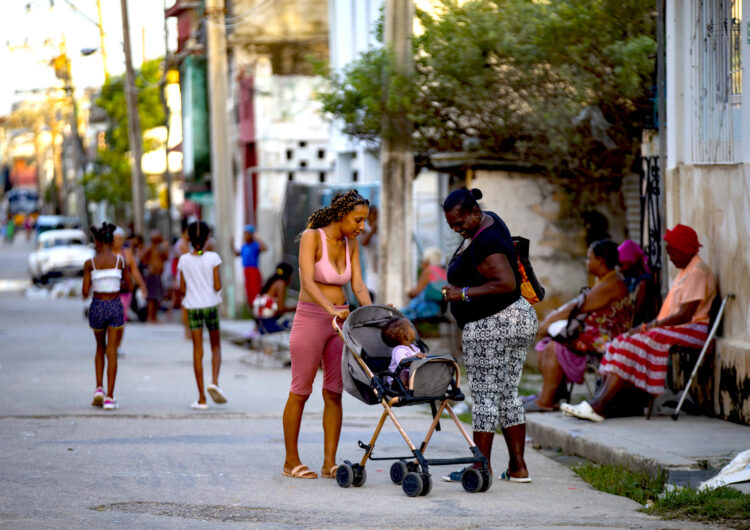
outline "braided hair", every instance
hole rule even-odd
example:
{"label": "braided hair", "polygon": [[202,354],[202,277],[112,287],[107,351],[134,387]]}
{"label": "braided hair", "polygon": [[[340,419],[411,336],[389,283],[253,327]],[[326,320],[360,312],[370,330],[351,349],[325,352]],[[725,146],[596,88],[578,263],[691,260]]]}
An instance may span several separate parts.
{"label": "braided hair", "polygon": [[330,206],[319,208],[312,213],[308,220],[307,225],[308,229],[322,228],[336,221],[342,220],[344,216],[353,210],[357,205],[365,205],[369,207],[369,201],[359,194],[358,190],[352,189],[344,193],[339,193],[334,196],[331,202]]}
{"label": "braided hair", "polygon": [[91,225],[89,229],[95,241],[100,243],[107,244],[113,244],[113,236],[117,226],[113,224],[107,222],[103,222],[100,228],[95,227],[97,226]]}
{"label": "braided hair", "polygon": [[209,227],[205,222],[201,221],[191,223],[187,228],[189,239],[193,248],[197,251],[198,255],[201,255],[209,235]]}

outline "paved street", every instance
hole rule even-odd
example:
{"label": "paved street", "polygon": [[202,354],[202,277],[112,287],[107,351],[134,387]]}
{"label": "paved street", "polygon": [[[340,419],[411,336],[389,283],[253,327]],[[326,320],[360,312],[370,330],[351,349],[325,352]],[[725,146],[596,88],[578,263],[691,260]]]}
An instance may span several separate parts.
{"label": "paved street", "polygon": [[[486,494],[467,494],[460,486],[436,481],[429,496],[410,499],[388,479],[389,463],[369,463],[367,484],[361,488],[340,489],[332,480],[294,480],[280,476],[283,454],[281,416],[289,384],[288,368],[260,368],[246,362],[250,352],[224,341],[221,383],[230,403],[202,412],[190,411],[189,404],[197,397],[191,363],[191,347],[175,323],[152,326],[132,324],[127,327],[115,393],[121,409],[110,414],[89,405],[94,386],[93,363],[94,339],[83,317],[80,298],[28,299],[20,288],[26,281],[25,256],[31,246],[19,240],[13,248],[0,247],[0,410],[0,528],[224,528],[227,522],[241,522],[242,526],[282,528],[421,527],[426,528],[487,527],[538,527],[686,528],[688,523],[663,521],[643,515],[632,500],[595,491],[566,468],[528,447],[527,459],[534,482],[528,485],[495,482]],[[345,395],[343,428],[338,459],[358,460],[362,455],[356,440],[369,440],[382,407],[369,407]],[[317,471],[322,463],[322,444],[320,384],[318,380],[303,423],[300,445],[304,462]],[[454,426],[444,422],[444,431],[435,434],[428,453],[445,457],[469,454]],[[397,414],[414,440],[420,442],[430,418],[423,408],[397,409]],[[392,425],[387,423],[376,450],[383,455],[406,454],[408,449]],[[495,448],[494,467],[499,473],[508,454],[501,442]],[[436,476],[446,468],[432,468]]]}

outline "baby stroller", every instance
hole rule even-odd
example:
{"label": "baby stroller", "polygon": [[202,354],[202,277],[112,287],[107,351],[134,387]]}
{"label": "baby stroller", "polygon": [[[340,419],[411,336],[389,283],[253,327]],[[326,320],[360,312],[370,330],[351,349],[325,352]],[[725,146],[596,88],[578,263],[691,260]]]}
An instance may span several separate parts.
{"label": "baby stroller", "polygon": [[[336,480],[340,487],[361,487],[366,481],[366,460],[395,460],[390,469],[390,478],[396,484],[400,484],[404,492],[411,497],[428,494],[433,486],[429,466],[481,463],[481,469],[470,467],[463,473],[462,484],[466,492],[484,492],[490,488],[492,479],[487,459],[476,446],[451,408],[449,401],[461,401],[465,398],[460,389],[460,371],[454,357],[447,355],[403,359],[396,372],[390,372],[391,350],[381,339],[381,328],[391,319],[404,316],[397,310],[389,306],[371,305],[359,308],[351,313],[341,329],[335,320],[333,324],[345,343],[342,358],[342,373],[345,391],[366,404],[382,404],[384,411],[368,444],[359,440],[359,446],[366,452],[359,463],[345,462],[337,467]],[[448,459],[428,459],[424,455],[433,432],[440,429],[439,419],[445,410],[450,415],[469,446],[472,456]],[[418,448],[413,444],[394,413],[394,408],[427,403],[431,404],[433,420],[423,441]],[[374,446],[387,417],[392,420],[412,453],[407,456],[374,456]],[[403,385],[397,373],[410,364],[408,388]],[[423,352],[427,347],[422,343]]]}

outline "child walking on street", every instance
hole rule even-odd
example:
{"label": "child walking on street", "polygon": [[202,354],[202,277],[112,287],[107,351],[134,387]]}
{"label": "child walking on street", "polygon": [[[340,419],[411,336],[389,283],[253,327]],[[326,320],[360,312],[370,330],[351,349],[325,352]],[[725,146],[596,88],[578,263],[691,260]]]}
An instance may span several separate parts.
{"label": "child walking on street", "polygon": [[[102,406],[104,410],[113,410],[117,408],[117,402],[113,395],[117,370],[117,347],[122,336],[124,323],[124,310],[120,299],[121,281],[127,289],[132,289],[131,277],[127,270],[125,260],[112,251],[113,237],[116,226],[108,223],[103,223],[101,228],[90,227],[95,242],[96,252],[94,257],[85,262],[82,295],[84,300],[88,298],[90,292],[93,291],[93,298],[88,313],[89,323],[94,333],[97,345],[95,358],[96,388],[92,402],[92,406]],[[106,396],[103,390],[103,375],[105,363],[105,351],[106,357],[108,386]]]}
{"label": "child walking on street", "polygon": [[208,408],[204,389],[203,368],[203,323],[205,322],[208,331],[212,352],[212,383],[205,389],[216,403],[226,403],[227,399],[220,388],[218,382],[221,360],[221,351],[218,306],[221,301],[220,291],[222,286],[220,272],[221,258],[216,252],[204,250],[209,233],[209,229],[205,222],[193,222],[188,227],[188,234],[193,250],[179,258],[177,268],[180,274],[180,290],[183,295],[183,305],[187,310],[189,327],[193,344],[193,355],[194,369],[199,395],[199,399],[191,404],[191,409],[204,410]]}

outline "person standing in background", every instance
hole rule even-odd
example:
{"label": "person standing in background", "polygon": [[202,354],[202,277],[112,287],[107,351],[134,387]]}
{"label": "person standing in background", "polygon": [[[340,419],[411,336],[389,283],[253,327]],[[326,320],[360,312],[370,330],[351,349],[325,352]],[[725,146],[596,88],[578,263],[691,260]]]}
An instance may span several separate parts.
{"label": "person standing in background", "polygon": [[373,301],[376,299],[377,291],[379,287],[379,243],[378,226],[377,222],[378,218],[378,211],[377,206],[371,204],[367,220],[367,224],[362,239],[362,244],[364,252],[365,264],[365,282]]}
{"label": "person standing in background", "polygon": [[169,248],[158,229],[151,232],[150,245],[143,250],[141,261],[145,267],[145,280],[148,291],[147,296],[148,313],[147,322],[154,323],[158,322],[158,312],[160,307],[161,301],[164,296],[164,289],[161,277],[164,271],[164,264],[168,259]]}
{"label": "person standing in background", "polygon": [[172,255],[171,268],[172,276],[174,281],[172,295],[172,310],[179,309],[180,311],[185,333],[185,338],[191,341],[191,334],[188,323],[187,310],[182,305],[182,292],[180,288],[180,274],[178,270],[178,263],[181,256],[190,252],[190,243],[188,233],[188,219],[184,217],[181,223],[182,233],[172,246],[171,251]]}
{"label": "person standing in background", "polygon": [[267,247],[263,241],[254,234],[256,230],[253,224],[249,224],[244,227],[245,242],[239,251],[235,250],[236,256],[241,256],[244,272],[246,295],[248,305],[252,306],[254,299],[260,292],[261,284],[262,280],[259,268],[259,257],[260,253],[266,251]]}

